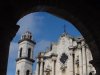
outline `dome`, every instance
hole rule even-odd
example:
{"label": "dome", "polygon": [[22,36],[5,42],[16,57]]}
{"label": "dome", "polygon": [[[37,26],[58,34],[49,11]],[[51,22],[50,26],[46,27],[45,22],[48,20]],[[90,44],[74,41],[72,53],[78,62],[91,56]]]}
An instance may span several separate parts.
{"label": "dome", "polygon": [[30,39],[31,41],[32,37],[32,33],[28,31],[27,31],[22,35],[21,39]]}

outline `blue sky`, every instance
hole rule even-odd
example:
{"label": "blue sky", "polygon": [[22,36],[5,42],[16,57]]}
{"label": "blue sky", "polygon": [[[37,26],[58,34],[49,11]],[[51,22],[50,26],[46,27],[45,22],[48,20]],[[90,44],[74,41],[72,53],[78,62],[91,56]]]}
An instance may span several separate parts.
{"label": "blue sky", "polygon": [[[21,35],[26,31],[28,31],[32,32],[33,38],[36,42],[37,43],[34,49],[34,57],[37,57],[35,56],[39,53],[37,52],[44,51],[45,51],[47,47],[49,47],[51,42],[56,42],[59,38],[59,37],[64,31],[64,25],[66,25],[66,32],[70,35],[76,37],[80,35],[81,35],[77,29],[69,22],[54,15],[50,14],[46,12],[34,12],[36,13],[31,13],[25,16],[19,20],[17,24],[21,27],[20,28],[15,37],[12,41],[10,47],[9,58],[8,62],[8,66],[7,75],[15,75],[16,63],[15,59],[17,58],[18,48],[18,43],[17,43],[20,39]],[[35,70],[35,66],[36,62],[33,67],[33,71]]]}

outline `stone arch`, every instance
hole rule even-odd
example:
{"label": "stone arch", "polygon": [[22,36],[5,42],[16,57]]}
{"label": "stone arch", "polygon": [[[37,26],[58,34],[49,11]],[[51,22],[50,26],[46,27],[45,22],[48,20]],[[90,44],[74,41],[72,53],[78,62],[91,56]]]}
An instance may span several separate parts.
{"label": "stone arch", "polygon": [[[7,0],[9,1],[4,2],[6,1],[1,2],[2,7],[0,7],[2,12],[1,13],[0,17],[1,19],[1,25],[0,27],[3,26],[1,29],[1,33],[0,37],[1,41],[0,43],[1,45],[1,49],[0,47],[1,51],[0,54],[1,64],[0,62],[1,72],[0,70],[1,75],[6,75],[7,67],[7,63],[9,50],[9,46],[11,41],[15,35],[18,30],[19,26],[16,25],[16,23],[21,16],[22,18],[21,14],[23,14],[23,16],[27,13],[25,12],[29,13],[31,9],[29,8],[34,7],[36,7],[38,5],[46,5],[54,7],[57,7],[59,9],[63,9],[69,11],[69,13],[74,13],[73,15],[82,20],[80,21],[84,23],[83,27],[84,26],[85,26],[90,34],[84,35],[87,33],[85,32],[82,33],[84,36],[91,50],[93,56],[95,60],[93,62],[95,67],[96,65],[97,69],[96,67],[97,75],[100,75],[100,63],[99,65],[100,61],[100,58],[98,58],[100,53],[100,34],[99,36],[100,30],[100,26],[99,28],[100,22],[99,23],[100,15],[100,10],[99,12],[100,6],[100,2],[97,0],[89,2],[85,1],[86,0],[82,1],[84,0],[77,1],[69,0],[66,2],[66,0],[31,0],[27,1],[13,0],[15,1],[11,0],[12,1]],[[81,28],[82,27],[77,28],[82,31]],[[4,27],[7,26],[6,28]],[[16,15],[16,19],[15,17]],[[80,9],[82,10],[79,10]]]}
{"label": "stone arch", "polygon": [[82,21],[83,20],[81,20],[76,16],[73,15],[75,14],[72,14],[68,11],[61,9],[56,8],[51,6],[42,6],[38,5],[40,6],[35,6],[29,9],[25,10],[22,12],[16,15],[16,22],[24,16],[31,13],[39,12],[43,11],[41,12],[47,12],[53,15],[59,16],[58,17],[66,20],[73,24],[80,32],[85,39],[86,43],[88,44],[90,49],[92,53],[93,58],[96,59],[97,59],[97,58],[99,55],[98,48],[96,44],[94,39],[93,38],[92,33],[88,31],[87,27],[85,27],[85,26]]}

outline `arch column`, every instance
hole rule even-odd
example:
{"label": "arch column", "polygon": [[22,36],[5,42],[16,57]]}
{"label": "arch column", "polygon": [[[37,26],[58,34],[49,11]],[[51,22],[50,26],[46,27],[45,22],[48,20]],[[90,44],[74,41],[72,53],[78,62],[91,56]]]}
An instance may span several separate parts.
{"label": "arch column", "polygon": [[8,58],[9,50],[10,43],[16,34],[16,33],[18,30],[19,26],[15,25],[11,26],[9,24],[9,27],[1,27],[0,30],[0,75],[6,75],[7,69]]}
{"label": "arch column", "polygon": [[95,67],[96,71],[96,75],[100,75],[100,57],[99,59],[95,59],[89,62]]}

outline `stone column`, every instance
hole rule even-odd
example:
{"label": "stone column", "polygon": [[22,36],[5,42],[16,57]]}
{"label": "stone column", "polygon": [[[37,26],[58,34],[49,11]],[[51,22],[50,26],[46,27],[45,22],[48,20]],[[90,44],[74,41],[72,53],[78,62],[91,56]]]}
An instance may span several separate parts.
{"label": "stone column", "polygon": [[56,60],[53,60],[52,65],[52,75],[56,75]]}
{"label": "stone column", "polygon": [[75,74],[78,75],[79,73],[79,57],[78,55],[75,59]]}
{"label": "stone column", "polygon": [[88,46],[86,46],[86,50],[87,60],[87,75],[89,75],[89,74],[91,70],[91,63],[90,65],[89,61],[94,59],[92,57],[91,51],[90,51]]}
{"label": "stone column", "polygon": [[56,54],[54,55],[53,53],[52,58],[52,75],[56,75],[56,63],[57,55]]}
{"label": "stone column", "polygon": [[83,61],[83,75],[86,75],[87,73],[86,60],[86,50],[85,45],[86,44],[82,45],[82,49]]}
{"label": "stone column", "polygon": [[74,48],[75,47],[71,46],[69,48],[71,55],[70,59],[71,61],[71,67],[72,67],[71,71],[71,75],[75,75],[74,64],[74,51],[73,53]]}
{"label": "stone column", "polygon": [[41,62],[40,69],[40,75],[44,74],[43,73],[43,58],[41,58],[40,64]]}
{"label": "stone column", "polygon": [[79,54],[79,74],[82,75],[83,75],[83,66],[82,65],[83,63],[82,58],[83,60],[82,55],[82,49],[80,43],[78,48]]}
{"label": "stone column", "polygon": [[43,60],[43,70],[42,75],[44,75],[44,70],[45,62]]}
{"label": "stone column", "polygon": [[57,59],[53,60],[53,64],[52,71],[52,75],[56,75],[56,60]]}
{"label": "stone column", "polygon": [[39,60],[37,58],[36,70],[36,75],[40,75],[38,74],[39,72]]}

